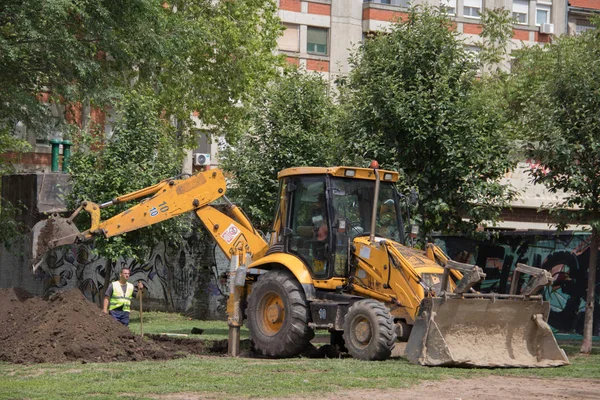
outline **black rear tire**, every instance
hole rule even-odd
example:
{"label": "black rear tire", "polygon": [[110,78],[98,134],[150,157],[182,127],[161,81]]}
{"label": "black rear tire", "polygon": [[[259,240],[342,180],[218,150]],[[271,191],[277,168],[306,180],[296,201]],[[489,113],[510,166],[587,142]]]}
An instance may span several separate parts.
{"label": "black rear tire", "polygon": [[298,355],[310,346],[310,341],[314,336],[314,331],[309,328],[310,314],[303,288],[296,279],[294,275],[287,271],[281,270],[271,270],[264,275],[254,284],[248,300],[247,319],[247,325],[250,331],[250,337],[255,351],[267,357],[280,358],[293,357]]}
{"label": "black rear tire", "polygon": [[354,358],[368,361],[375,360],[384,360],[390,357],[396,338],[395,325],[392,317],[388,309],[381,302],[370,299],[366,299],[355,302],[349,309],[344,322],[344,332],[343,337],[345,341],[345,345],[350,355]]}

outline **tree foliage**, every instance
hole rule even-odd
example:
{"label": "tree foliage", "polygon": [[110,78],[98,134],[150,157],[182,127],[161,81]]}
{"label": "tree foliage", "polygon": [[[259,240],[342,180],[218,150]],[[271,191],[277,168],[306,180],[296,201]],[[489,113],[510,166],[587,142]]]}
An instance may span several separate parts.
{"label": "tree foliage", "polygon": [[[9,249],[15,244],[20,242],[26,229],[23,223],[19,222],[16,217],[19,213],[27,212],[21,204],[13,204],[7,201],[0,196],[0,226],[3,226],[0,230],[0,245],[4,245],[5,249]],[[4,158],[0,157],[0,177],[14,172],[13,162],[21,156],[20,155],[31,148],[28,143],[12,135],[8,129],[4,129],[0,127],[0,148],[7,152],[11,152],[14,158]],[[0,181],[0,189],[1,187],[1,179]]]}
{"label": "tree foliage", "polygon": [[[163,119],[159,118],[161,106],[151,90],[142,91],[136,90],[129,93],[118,105],[119,120],[116,125],[112,136],[107,140],[93,133],[82,131],[78,139],[70,168],[72,176],[73,187],[68,199],[70,208],[74,209],[83,201],[87,200],[98,203],[106,202],[120,196],[157,183],[166,178],[175,176],[180,173],[183,152],[177,141],[174,127]],[[101,256],[113,261],[121,257],[133,257],[141,259],[150,247],[162,240],[169,240],[176,244],[189,226],[185,222],[186,218],[176,218],[157,225],[137,230],[107,240],[99,238],[96,242],[96,249]],[[101,213],[103,221],[136,204],[131,202],[103,209]],[[84,230],[89,228],[89,219],[79,220],[79,226]]]}
{"label": "tree foliage", "polygon": [[542,165],[530,171],[536,183],[542,183],[548,186],[552,192],[567,191],[567,196],[564,202],[558,205],[562,208],[580,207],[579,211],[573,215],[579,222],[591,224],[596,229],[600,228],[600,178],[598,174],[600,163],[600,85],[597,78],[600,73],[598,58],[600,54],[600,35],[595,32],[575,37],[561,37],[554,43],[543,48],[535,47],[518,53],[513,80],[515,96],[512,100],[518,128],[525,129],[529,138],[525,148],[527,157],[537,161]]}
{"label": "tree foliage", "polygon": [[508,70],[507,62],[509,45],[513,35],[513,19],[510,11],[504,8],[488,9],[483,12],[481,16],[481,25],[482,25],[481,40],[479,46],[481,50],[479,54],[479,61],[483,68],[483,72],[496,73],[503,70],[502,65]]}
{"label": "tree foliage", "polygon": [[[23,142],[14,138],[14,126],[20,122],[41,136],[72,133],[72,139],[78,143],[71,168],[74,185],[73,202],[82,200],[101,201],[141,188],[178,173],[181,165],[180,149],[196,147],[193,115],[196,111],[203,126],[233,138],[237,127],[254,95],[274,74],[281,58],[273,53],[281,29],[274,0],[215,1],[211,0],[133,0],[122,2],[107,0],[73,0],[25,1],[5,0],[0,8],[0,147],[0,153],[19,149]],[[149,244],[154,243],[173,227],[167,223],[162,226],[97,243],[99,251],[109,259],[142,254]],[[111,139],[104,143],[97,126],[66,126],[65,112],[76,110],[81,104],[89,104],[101,112],[113,105],[117,115],[122,114]],[[169,119],[177,128],[176,134],[159,115]],[[111,215],[103,210],[103,218]]]}
{"label": "tree foliage", "polygon": [[[41,135],[61,130],[62,115],[52,115],[50,104],[74,105],[81,101],[89,101],[100,108],[115,101],[114,97],[136,85],[152,85],[167,115],[175,115],[184,126],[192,111],[199,111],[203,122],[218,127],[234,123],[240,114],[239,107],[274,69],[276,57],[272,52],[281,28],[275,14],[275,3],[271,0],[221,1],[201,0],[181,0],[170,2],[151,0],[133,0],[124,2],[81,0],[22,1],[5,0],[0,11],[0,128],[12,130],[19,120]],[[39,101],[42,94],[49,96],[46,102]]]}
{"label": "tree foliage", "polygon": [[342,103],[345,108],[344,138],[349,145],[350,162],[358,163],[369,158],[377,159],[383,167],[402,170],[406,185],[417,187],[420,197],[419,213],[423,219],[422,233],[426,234],[434,230],[469,233],[482,221],[494,220],[498,217],[500,209],[511,197],[511,191],[498,182],[511,163],[507,156],[509,144],[502,131],[502,121],[498,112],[485,97],[480,95],[475,77],[477,66],[466,52],[448,17],[438,9],[426,7],[411,8],[407,19],[394,25],[389,33],[372,37],[365,41],[352,56],[351,63],[354,68],[343,91]]}
{"label": "tree foliage", "polygon": [[318,75],[290,69],[269,84],[255,103],[248,116],[248,130],[238,141],[221,152],[221,167],[230,173],[233,183],[230,195],[253,219],[261,228],[266,228],[273,217],[278,188],[277,173],[283,169],[296,166],[330,166],[340,159],[338,141],[335,127],[336,107],[328,94],[326,82]]}
{"label": "tree foliage", "polygon": [[592,321],[595,304],[594,295],[596,279],[596,264],[598,248],[600,241],[600,131],[600,32],[593,30],[577,36],[562,36],[548,46],[525,49],[517,53],[508,93],[515,128],[527,134],[524,149],[527,157],[537,162],[530,172],[534,182],[546,185],[551,192],[565,191],[565,200],[553,205],[553,211],[560,219],[562,228],[568,223],[577,222],[590,225],[592,229],[587,302],[582,352],[591,352]]}

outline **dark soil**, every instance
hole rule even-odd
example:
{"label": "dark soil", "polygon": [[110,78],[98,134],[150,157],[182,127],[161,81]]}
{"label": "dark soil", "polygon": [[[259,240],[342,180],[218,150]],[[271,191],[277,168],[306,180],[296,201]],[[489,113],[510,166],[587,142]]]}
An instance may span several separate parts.
{"label": "dark soil", "polygon": [[23,289],[0,289],[0,360],[15,363],[57,363],[73,361],[86,362],[134,361],[145,360],[161,360],[183,357],[189,354],[216,353],[224,354],[227,350],[227,341],[205,343],[201,340],[174,338],[155,336],[143,338],[134,334],[126,327],[101,311],[97,306],[86,299],[80,291],[76,289],[59,293],[47,301],[32,296]]}

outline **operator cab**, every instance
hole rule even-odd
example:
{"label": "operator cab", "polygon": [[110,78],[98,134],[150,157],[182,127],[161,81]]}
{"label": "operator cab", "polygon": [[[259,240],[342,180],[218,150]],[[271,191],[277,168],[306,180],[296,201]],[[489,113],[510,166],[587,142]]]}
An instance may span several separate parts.
{"label": "operator cab", "polygon": [[[370,234],[376,183],[375,169],[342,167],[322,168],[303,167],[286,169],[279,174],[280,184],[279,199],[271,243],[271,247],[276,246],[284,252],[298,256],[308,267],[314,279],[348,276],[348,260],[351,243],[355,237]],[[402,243],[404,239],[404,229],[399,206],[399,197],[393,185],[398,179],[398,173],[389,171],[377,170],[380,182],[375,229],[375,237],[387,239]]]}

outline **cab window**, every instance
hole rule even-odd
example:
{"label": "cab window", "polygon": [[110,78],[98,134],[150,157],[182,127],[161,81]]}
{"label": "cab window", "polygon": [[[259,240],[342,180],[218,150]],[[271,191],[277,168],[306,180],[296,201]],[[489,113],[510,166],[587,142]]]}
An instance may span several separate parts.
{"label": "cab window", "polygon": [[325,186],[325,176],[308,176],[296,177],[291,180],[294,187],[291,198],[288,251],[298,256],[304,261],[315,277],[327,277],[328,255],[330,230],[328,210],[326,205]]}

